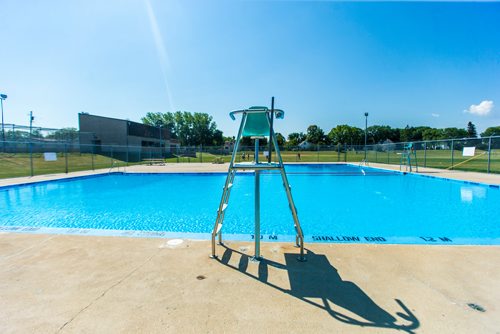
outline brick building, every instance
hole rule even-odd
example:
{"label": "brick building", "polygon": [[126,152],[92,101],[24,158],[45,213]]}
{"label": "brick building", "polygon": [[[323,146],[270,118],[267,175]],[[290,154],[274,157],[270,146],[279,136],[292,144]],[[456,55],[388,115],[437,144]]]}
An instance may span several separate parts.
{"label": "brick building", "polygon": [[167,157],[172,155],[179,147],[179,143],[176,139],[172,139],[172,135],[168,129],[156,127],[126,120],[112,118],[93,115],[83,112],[78,114],[81,152],[91,152],[108,156],[112,156],[118,159],[132,161],[139,161],[152,156],[157,157]]}

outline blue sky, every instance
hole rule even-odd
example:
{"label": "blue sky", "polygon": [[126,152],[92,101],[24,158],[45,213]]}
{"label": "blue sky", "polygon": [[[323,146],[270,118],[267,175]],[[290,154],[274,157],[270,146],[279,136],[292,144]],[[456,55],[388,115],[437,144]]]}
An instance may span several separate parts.
{"label": "blue sky", "polygon": [[369,112],[369,123],[397,127],[425,125],[436,127],[465,127],[469,120],[476,124],[479,130],[500,125],[500,2],[381,2],[285,1],[132,0],[40,1],[3,0],[0,13],[0,92],[9,95],[4,105],[6,123],[27,124],[29,111],[33,109],[36,125],[47,127],[77,127],[77,113],[83,111],[93,114],[139,121],[146,112],[186,111],[210,113],[225,135],[235,135],[237,124],[227,117],[230,110],[256,105],[269,105],[271,96],[276,96],[276,106],[286,111],[285,119],[276,123],[277,131],[287,134],[294,131],[305,131],[308,125],[317,124],[327,132],[338,123],[364,127],[364,112]]}

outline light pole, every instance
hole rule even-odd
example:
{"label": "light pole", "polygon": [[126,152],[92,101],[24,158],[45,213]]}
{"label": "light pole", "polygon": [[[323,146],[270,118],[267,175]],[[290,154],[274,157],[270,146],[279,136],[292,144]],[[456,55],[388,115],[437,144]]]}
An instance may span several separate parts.
{"label": "light pole", "polygon": [[30,140],[31,142],[32,134],[32,124],[34,120],[33,112],[31,110],[30,112],[30,128],[29,132]]}
{"label": "light pole", "polygon": [[31,176],[34,176],[33,167],[33,163],[32,150],[33,152],[32,145],[32,125],[34,118],[33,113],[31,110],[29,115],[30,119],[30,125],[29,138],[29,142],[30,160],[30,172]]}
{"label": "light pole", "polygon": [[367,155],[367,124],[368,112],[366,112],[364,113],[365,119],[365,142],[364,155],[364,159],[366,163]]}
{"label": "light pole", "polygon": [[4,123],[3,106],[3,99],[4,101],[7,97],[7,95],[5,94],[0,94],[0,101],[1,111],[2,129],[2,135],[3,147],[5,147],[5,138]]}

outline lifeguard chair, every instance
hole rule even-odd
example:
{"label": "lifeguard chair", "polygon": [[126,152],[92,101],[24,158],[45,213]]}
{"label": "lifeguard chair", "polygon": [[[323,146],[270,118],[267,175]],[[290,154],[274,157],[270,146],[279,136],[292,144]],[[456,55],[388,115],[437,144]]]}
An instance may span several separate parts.
{"label": "lifeguard chair", "polygon": [[405,144],[401,155],[400,164],[400,170],[402,170],[402,166],[405,166],[405,171],[409,171],[412,172],[412,165],[416,166],[415,167],[415,171],[418,172],[418,166],[416,152],[414,148],[414,146],[412,142]]}
{"label": "lifeguard chair", "polygon": [[[274,109],[274,99],[273,97],[271,109],[261,106],[256,106],[241,110],[236,110],[229,113],[230,117],[235,120],[235,115],[240,114],[242,115],[239,129],[228,170],[226,181],[223,190],[221,201],[217,212],[217,216],[212,234],[212,252],[211,257],[216,259],[216,238],[218,235],[218,242],[222,245],[222,230],[225,213],[228,206],[232,186],[237,171],[250,170],[255,170],[255,231],[254,235],[255,245],[255,254],[253,259],[257,261],[261,259],[260,250],[260,172],[264,170],[277,170],[280,172],[294,222],[296,234],[296,244],[300,249],[299,261],[305,261],[303,233],[299,221],[296,208],[294,204],[291,191],[280,152],[275,134],[273,130],[273,119],[284,119],[284,111],[279,109]],[[239,163],[235,163],[235,161],[242,137],[250,137],[255,140],[255,160]],[[267,160],[263,162],[259,161],[259,139],[269,138],[269,148]],[[277,158],[277,162],[272,161],[272,147],[273,145]]]}

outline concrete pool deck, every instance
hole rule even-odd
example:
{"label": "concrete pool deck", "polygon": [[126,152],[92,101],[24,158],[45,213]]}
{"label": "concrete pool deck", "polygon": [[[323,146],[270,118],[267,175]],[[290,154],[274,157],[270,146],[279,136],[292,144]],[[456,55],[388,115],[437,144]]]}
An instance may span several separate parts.
{"label": "concrete pool deck", "polygon": [[[387,333],[399,331],[412,333],[500,333],[500,246],[445,246],[346,244],[306,244],[308,260],[305,264],[295,260],[298,250],[289,243],[262,243],[262,254],[266,260],[259,263],[252,263],[253,243],[227,242],[225,247],[217,246],[218,260],[209,259],[210,241],[185,240],[179,245],[170,246],[165,239],[0,233],[0,333],[34,332],[39,333],[173,333],[181,332],[238,333],[274,332],[279,333],[323,333],[364,332]],[[228,165],[196,164],[127,167],[126,172],[226,172]],[[424,174],[500,185],[500,175],[426,169]],[[17,184],[104,173],[109,170],[0,180],[0,185]],[[399,170],[399,166],[370,164],[374,166]]]}
{"label": "concrete pool deck", "polygon": [[5,333],[199,333],[346,333],[370,332],[381,333],[401,332],[414,333],[498,333],[500,326],[500,248],[476,246],[432,246],[307,244],[308,262],[296,262],[297,249],[287,243],[262,243],[262,254],[266,260],[259,263],[252,262],[253,244],[227,242],[226,247],[218,246],[219,260],[209,259],[210,245],[208,241],[185,240],[178,246],[168,246],[167,240],[155,239],[52,235],[2,234],[0,238],[0,332]]}

